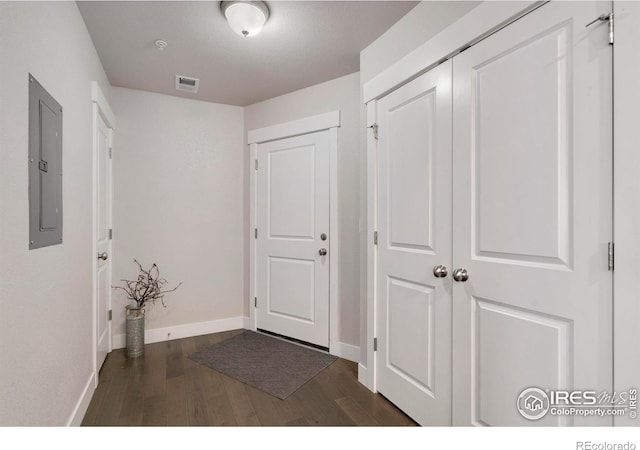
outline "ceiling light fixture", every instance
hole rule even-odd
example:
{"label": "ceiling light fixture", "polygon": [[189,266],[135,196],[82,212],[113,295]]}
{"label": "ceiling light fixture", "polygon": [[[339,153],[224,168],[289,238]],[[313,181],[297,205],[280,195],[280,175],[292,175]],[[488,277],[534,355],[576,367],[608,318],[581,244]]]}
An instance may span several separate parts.
{"label": "ceiling light fixture", "polygon": [[155,41],[155,44],[158,49],[158,50],[163,51],[168,45],[169,44],[165,41],[160,39]]}
{"label": "ceiling light fixture", "polygon": [[232,30],[238,34],[245,37],[253,36],[259,33],[269,17],[269,10],[265,2],[261,1],[221,1],[221,9]]}

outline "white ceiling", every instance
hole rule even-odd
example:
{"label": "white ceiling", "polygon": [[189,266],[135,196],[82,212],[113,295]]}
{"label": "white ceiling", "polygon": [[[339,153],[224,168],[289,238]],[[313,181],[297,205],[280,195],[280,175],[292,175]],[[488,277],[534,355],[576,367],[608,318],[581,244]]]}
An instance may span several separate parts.
{"label": "white ceiling", "polygon": [[[378,37],[418,3],[407,1],[267,1],[271,16],[260,34],[251,38],[240,37],[230,29],[221,13],[218,1],[164,1],[154,2],[108,1],[104,2],[86,1],[77,3],[111,84],[117,86],[227,104],[244,106],[348,74],[359,70],[359,52]],[[198,94],[175,91],[175,75],[201,78]],[[161,52],[154,44],[157,39],[168,41],[168,47]]]}

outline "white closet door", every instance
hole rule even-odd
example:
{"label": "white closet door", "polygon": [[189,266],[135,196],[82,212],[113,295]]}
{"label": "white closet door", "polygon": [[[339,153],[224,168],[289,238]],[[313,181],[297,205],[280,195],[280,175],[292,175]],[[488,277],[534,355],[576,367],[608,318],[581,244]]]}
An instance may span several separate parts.
{"label": "white closet door", "polygon": [[440,264],[450,271],[451,256],[451,62],[447,62],[390,94],[378,102],[377,114],[379,126],[378,157],[378,251],[377,288],[378,303],[377,316],[378,339],[377,364],[377,389],[420,424],[429,425],[450,425],[451,419],[451,277],[437,277],[433,269]]}
{"label": "white closet door", "polygon": [[454,269],[463,268],[468,272],[468,281],[453,282],[453,417],[455,425],[578,425],[611,424],[611,418],[560,417],[549,414],[538,420],[524,419],[515,408],[518,397],[524,388],[607,390],[612,389],[612,276],[608,269],[607,248],[612,236],[612,54],[606,21],[585,27],[588,22],[611,11],[611,3],[551,2],[455,57],[453,65],[453,141],[454,163],[453,253]]}
{"label": "white closet door", "polygon": [[258,233],[257,254],[257,328],[290,337],[323,347],[329,348],[329,156],[329,130],[265,143],[258,146],[257,199],[258,204],[257,213]]}

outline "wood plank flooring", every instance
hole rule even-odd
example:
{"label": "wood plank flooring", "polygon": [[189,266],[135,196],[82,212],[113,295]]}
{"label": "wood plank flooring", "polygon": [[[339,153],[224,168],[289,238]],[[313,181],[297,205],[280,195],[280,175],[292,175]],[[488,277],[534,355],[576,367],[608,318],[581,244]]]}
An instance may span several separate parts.
{"label": "wood plank flooring", "polygon": [[207,346],[229,338],[245,330],[236,330],[227,332],[146,345],[144,358],[128,360],[124,349],[113,351],[107,358],[100,373],[100,380],[83,421],[82,426],[351,426],[397,426],[416,425],[413,421],[382,396],[372,393],[357,381],[357,364],[340,358],[286,399],[281,400],[223,374],[188,359],[188,355]]}

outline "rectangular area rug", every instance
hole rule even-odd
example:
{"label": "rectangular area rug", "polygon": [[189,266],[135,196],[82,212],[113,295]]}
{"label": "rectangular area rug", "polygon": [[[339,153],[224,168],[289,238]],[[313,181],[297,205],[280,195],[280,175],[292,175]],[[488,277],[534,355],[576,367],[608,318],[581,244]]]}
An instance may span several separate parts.
{"label": "rectangular area rug", "polygon": [[336,357],[281,340],[251,331],[245,332],[190,355],[189,358],[208,367],[228,375],[283,400],[293,393],[322,370],[334,362]]}

